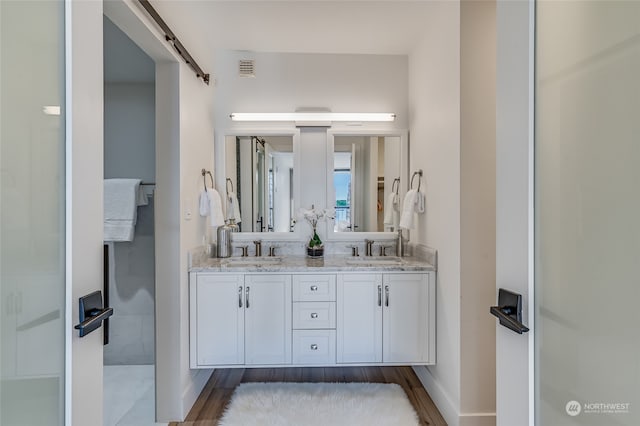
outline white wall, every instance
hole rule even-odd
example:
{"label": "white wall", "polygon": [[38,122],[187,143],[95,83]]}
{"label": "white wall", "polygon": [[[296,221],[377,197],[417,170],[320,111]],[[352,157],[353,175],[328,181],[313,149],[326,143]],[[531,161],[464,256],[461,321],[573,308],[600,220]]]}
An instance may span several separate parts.
{"label": "white wall", "polygon": [[[177,319],[180,325],[180,335],[179,346],[175,349],[180,352],[180,360],[177,366],[180,376],[180,388],[182,392],[181,406],[182,418],[187,415],[209,376],[208,371],[189,370],[189,300],[187,251],[202,244],[203,238],[207,232],[207,220],[198,214],[199,193],[203,188],[201,169],[211,170],[214,158],[213,141],[214,134],[213,111],[214,90],[212,86],[205,85],[184,62],[180,62],[180,90],[179,94],[180,122],[179,148],[180,168],[180,204],[183,210],[180,225],[180,278],[179,282],[180,292],[180,315]],[[192,211],[191,220],[186,217],[186,209]],[[176,368],[175,364],[165,368]],[[198,55],[194,50],[193,55]]]}
{"label": "white wall", "polygon": [[460,405],[460,169],[460,8],[459,2],[440,2],[435,4],[429,26],[425,26],[424,38],[409,57],[410,157],[410,173],[421,168],[424,172],[422,187],[426,196],[426,214],[418,216],[417,229],[411,232],[411,242],[425,244],[438,250],[437,315],[437,364],[427,370],[423,367],[417,369],[431,396],[450,426],[457,425]]}
{"label": "white wall", "polygon": [[461,425],[495,425],[495,318],[488,314],[488,307],[496,304],[495,293],[496,182],[495,114],[496,58],[495,1],[462,1],[461,6],[461,136],[461,216],[460,220],[461,238],[460,363],[460,399]]}
{"label": "white wall", "polygon": [[411,170],[424,169],[423,185],[427,198],[427,214],[419,217],[418,229],[411,236],[411,241],[425,244],[438,250],[437,325],[437,366],[416,369],[442,414],[450,425],[495,425],[495,324],[487,310],[495,300],[495,2],[463,1],[459,3],[439,3],[437,25],[429,28],[422,43],[409,58],[411,126]]}
{"label": "white wall", "polygon": [[[222,130],[233,126],[229,116],[233,112],[292,112],[301,107],[324,107],[336,112],[395,112],[397,116],[395,127],[405,129],[408,123],[407,110],[407,55],[350,55],[271,53],[220,50],[215,55],[216,98],[215,107],[215,119],[218,129]],[[238,77],[238,63],[239,59],[255,59],[255,78]]]}

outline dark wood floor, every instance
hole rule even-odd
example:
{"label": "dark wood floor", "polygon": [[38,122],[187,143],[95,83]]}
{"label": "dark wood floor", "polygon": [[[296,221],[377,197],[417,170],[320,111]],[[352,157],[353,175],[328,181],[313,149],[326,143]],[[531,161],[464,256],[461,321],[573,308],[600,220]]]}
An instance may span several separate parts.
{"label": "dark wood floor", "polygon": [[393,383],[399,384],[404,390],[419,416],[422,426],[446,426],[446,423],[433,402],[421,384],[411,367],[334,367],[330,368],[314,367],[304,368],[216,369],[184,422],[180,423],[170,423],[170,426],[215,426],[222,415],[235,389],[240,383],[249,382],[360,382]]}

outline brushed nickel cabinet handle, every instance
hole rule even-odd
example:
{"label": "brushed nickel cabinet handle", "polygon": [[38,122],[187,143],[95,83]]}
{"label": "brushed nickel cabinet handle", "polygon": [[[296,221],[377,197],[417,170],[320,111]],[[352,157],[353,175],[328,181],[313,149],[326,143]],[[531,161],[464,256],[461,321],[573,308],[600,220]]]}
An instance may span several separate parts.
{"label": "brushed nickel cabinet handle", "polygon": [[242,298],[242,292],[243,294],[242,286],[239,286],[238,289],[238,304],[239,308],[241,308],[243,307]]}
{"label": "brushed nickel cabinet handle", "polygon": [[247,309],[251,308],[250,307],[250,288],[251,287],[247,286],[245,292],[245,304]]}
{"label": "brushed nickel cabinet handle", "polygon": [[310,349],[316,351],[314,350],[318,350],[318,345],[316,344],[311,344],[310,347]]}
{"label": "brushed nickel cabinet handle", "polygon": [[389,305],[389,285],[385,286],[385,306],[388,307]]}
{"label": "brushed nickel cabinet handle", "polygon": [[311,291],[316,291],[318,290],[318,286],[316,285],[312,285],[310,288]]}
{"label": "brushed nickel cabinet handle", "polygon": [[378,285],[378,306],[382,306],[382,286],[380,285]]}
{"label": "brushed nickel cabinet handle", "polygon": [[314,319],[318,318],[318,314],[316,313],[311,313],[310,317],[313,319]]}

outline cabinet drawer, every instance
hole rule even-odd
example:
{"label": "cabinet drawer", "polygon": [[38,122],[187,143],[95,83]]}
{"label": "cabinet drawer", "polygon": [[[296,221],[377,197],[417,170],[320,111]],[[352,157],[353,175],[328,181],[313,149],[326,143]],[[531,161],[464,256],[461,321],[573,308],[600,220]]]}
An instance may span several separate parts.
{"label": "cabinet drawer", "polygon": [[293,330],[293,364],[334,364],[336,361],[336,352],[335,348],[336,340],[336,334],[335,330]]}
{"label": "cabinet drawer", "polygon": [[336,301],[336,276],[328,274],[315,274],[313,275],[293,275],[293,301]]}
{"label": "cabinet drawer", "polygon": [[336,325],[336,302],[293,302],[293,329],[335,329]]}

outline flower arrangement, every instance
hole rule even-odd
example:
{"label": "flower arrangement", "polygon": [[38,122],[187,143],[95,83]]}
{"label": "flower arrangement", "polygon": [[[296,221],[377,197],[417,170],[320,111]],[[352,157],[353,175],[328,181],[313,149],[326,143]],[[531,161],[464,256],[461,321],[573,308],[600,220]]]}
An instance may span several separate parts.
{"label": "flower arrangement", "polygon": [[317,233],[317,225],[320,220],[333,218],[331,211],[327,209],[316,209],[314,205],[312,205],[311,209],[307,209],[303,208],[299,209],[299,217],[305,219],[312,226],[313,234],[307,246],[308,247],[307,254],[314,256],[322,256],[323,243]]}

